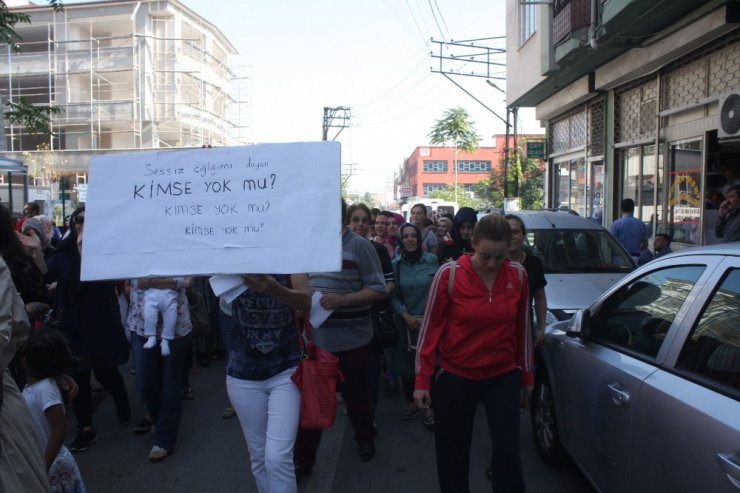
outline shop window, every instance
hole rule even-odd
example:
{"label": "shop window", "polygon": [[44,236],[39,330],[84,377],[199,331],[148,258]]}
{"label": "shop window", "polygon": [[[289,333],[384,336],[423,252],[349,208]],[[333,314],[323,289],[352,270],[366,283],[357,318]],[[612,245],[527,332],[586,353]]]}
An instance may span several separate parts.
{"label": "shop window", "polygon": [[457,168],[459,172],[463,172],[482,173],[491,171],[491,161],[473,160],[458,160],[457,163]]}
{"label": "shop window", "polygon": [[448,172],[448,162],[445,160],[423,160],[423,172]]}
{"label": "shop window", "polygon": [[447,185],[445,184],[425,184],[427,183],[423,184],[423,194],[426,198],[427,197],[431,196],[434,192],[442,190],[446,190]]}
{"label": "shop window", "polygon": [[660,181],[658,175],[658,159],[656,159],[656,145],[645,145],[632,147],[621,150],[619,157],[622,174],[622,181],[621,194],[618,202],[626,198],[634,200],[636,206],[635,211],[635,216],[643,220],[652,235],[653,225],[657,217],[656,196],[656,187]]}
{"label": "shop window", "polygon": [[673,241],[693,245],[698,245],[701,239],[700,228],[700,218],[702,202],[701,189],[701,181],[703,165],[703,147],[702,140],[697,140],[678,142],[670,144],[669,151],[667,201],[667,226]]}

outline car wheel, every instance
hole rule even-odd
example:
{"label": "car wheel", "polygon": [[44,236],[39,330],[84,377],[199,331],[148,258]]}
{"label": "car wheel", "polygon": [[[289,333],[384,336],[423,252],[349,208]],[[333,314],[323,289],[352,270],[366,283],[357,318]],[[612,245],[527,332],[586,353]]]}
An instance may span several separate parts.
{"label": "car wheel", "polygon": [[557,422],[552,390],[549,383],[546,379],[542,378],[536,380],[532,400],[532,410],[531,415],[535,444],[538,455],[545,463],[555,466],[562,466],[569,463],[568,456],[560,441]]}

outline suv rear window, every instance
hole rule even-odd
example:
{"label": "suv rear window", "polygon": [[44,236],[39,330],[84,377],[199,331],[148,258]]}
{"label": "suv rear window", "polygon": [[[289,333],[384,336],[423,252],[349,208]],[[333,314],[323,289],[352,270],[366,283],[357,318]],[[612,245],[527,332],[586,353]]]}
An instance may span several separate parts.
{"label": "suv rear window", "polygon": [[574,230],[550,229],[538,230],[527,230],[526,241],[532,253],[542,260],[545,274],[564,273],[612,272],[627,273],[634,269],[632,261],[617,241],[604,230]]}

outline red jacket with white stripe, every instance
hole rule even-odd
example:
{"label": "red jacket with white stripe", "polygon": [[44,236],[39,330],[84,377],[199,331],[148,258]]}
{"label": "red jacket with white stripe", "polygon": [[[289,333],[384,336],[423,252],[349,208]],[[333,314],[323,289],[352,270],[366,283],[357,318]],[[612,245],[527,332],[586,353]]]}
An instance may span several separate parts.
{"label": "red jacket with white stripe", "polygon": [[[475,380],[494,377],[518,368],[522,370],[522,385],[533,385],[533,343],[530,331],[528,291],[526,272],[521,264],[505,260],[499,269],[491,292],[475,271],[469,256],[464,256],[457,261],[444,264],[437,272],[433,280],[427,300],[417,345],[416,370],[416,389],[428,390],[436,365],[456,375]],[[453,283],[449,286],[450,272],[457,265]]]}

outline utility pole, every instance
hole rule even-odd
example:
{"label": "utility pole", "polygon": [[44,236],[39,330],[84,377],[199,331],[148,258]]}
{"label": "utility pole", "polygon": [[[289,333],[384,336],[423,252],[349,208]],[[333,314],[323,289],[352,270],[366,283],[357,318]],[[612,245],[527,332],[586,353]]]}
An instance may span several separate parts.
{"label": "utility pole", "polygon": [[[507,64],[495,60],[507,51],[503,48],[485,46],[491,42],[505,40],[505,36],[494,37],[457,41],[443,42],[432,40],[430,41],[439,45],[439,50],[438,54],[431,53],[432,58],[439,60],[438,68],[432,67],[431,71],[442,75],[504,123],[506,127],[504,169],[504,193],[505,201],[508,196],[508,171],[510,167],[510,140],[512,126],[510,122],[510,115],[514,113],[514,154],[516,151],[516,114],[514,109],[506,107],[506,118],[502,117],[456,81],[451,76],[475,77],[484,78],[490,86],[505,94],[504,90],[497,86],[492,80],[499,80],[506,81],[505,77],[496,76],[492,69],[499,67],[505,68]],[[455,54],[445,55],[443,50],[445,46],[450,54],[454,48]],[[515,185],[515,196],[518,196],[518,176]]]}
{"label": "utility pole", "polygon": [[327,141],[328,139],[329,128],[337,128],[339,129],[331,140],[336,140],[336,139],[343,129],[348,127],[351,116],[351,111],[349,107],[339,106],[341,107],[324,107],[322,140]]}

